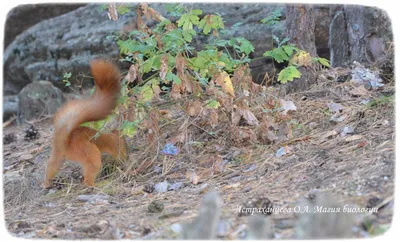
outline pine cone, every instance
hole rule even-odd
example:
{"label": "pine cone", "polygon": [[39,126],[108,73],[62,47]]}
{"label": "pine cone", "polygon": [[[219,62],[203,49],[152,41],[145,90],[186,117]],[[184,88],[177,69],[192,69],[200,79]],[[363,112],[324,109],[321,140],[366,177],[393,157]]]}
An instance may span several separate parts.
{"label": "pine cone", "polygon": [[16,141],[16,137],[15,134],[11,133],[6,135],[3,137],[3,144],[9,144]]}
{"label": "pine cone", "polygon": [[37,128],[32,125],[30,127],[25,130],[25,140],[32,140],[36,139],[40,137],[40,134]]}
{"label": "pine cone", "polygon": [[247,216],[253,214],[259,214],[268,215],[272,214],[273,204],[267,197],[259,196],[258,196],[248,200],[247,202],[243,204],[239,213],[239,216]]}

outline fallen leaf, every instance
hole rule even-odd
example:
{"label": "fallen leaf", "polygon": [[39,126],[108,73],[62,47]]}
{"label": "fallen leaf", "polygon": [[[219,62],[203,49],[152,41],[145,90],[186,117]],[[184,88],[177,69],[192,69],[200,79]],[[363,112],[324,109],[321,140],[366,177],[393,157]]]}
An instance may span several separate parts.
{"label": "fallen leaf", "polygon": [[223,91],[226,93],[230,94],[233,97],[235,97],[234,90],[231,79],[230,78],[227,72],[221,72],[215,77],[215,81],[217,85],[221,86]]}
{"label": "fallen leaf", "polygon": [[215,110],[211,110],[210,113],[210,124],[212,128],[215,128],[218,124],[218,112]]}
{"label": "fallen leaf", "polygon": [[247,108],[241,108],[240,111],[241,116],[245,119],[248,124],[253,126],[257,126],[259,125],[259,121],[258,120],[252,112]]}
{"label": "fallen leaf", "polygon": [[346,136],[345,141],[348,142],[352,141],[361,139],[364,137],[361,135],[354,135],[352,136],[347,137]]}
{"label": "fallen leaf", "polygon": [[200,101],[198,100],[197,100],[193,102],[188,102],[188,114],[193,117],[195,116],[199,116],[203,108],[202,109],[202,105]]}
{"label": "fallen leaf", "polygon": [[138,71],[138,65],[136,64],[132,64],[129,69],[127,75],[125,76],[125,80],[126,79],[128,83],[132,83],[136,80]]}
{"label": "fallen leaf", "polygon": [[189,178],[190,182],[195,185],[198,184],[200,177],[194,172],[192,172]]}
{"label": "fallen leaf", "polygon": [[117,10],[116,3],[110,3],[108,6],[108,15],[109,19],[114,21],[118,20],[118,15]]}
{"label": "fallen leaf", "polygon": [[331,139],[339,133],[335,130],[331,130],[333,131],[329,131],[322,136],[321,138],[322,142],[326,140]]}
{"label": "fallen leaf", "polygon": [[225,186],[224,189],[236,188],[240,187],[241,183],[240,185],[240,182],[236,182],[238,183],[235,183]]}
{"label": "fallen leaf", "polygon": [[343,105],[336,103],[331,102],[333,103],[328,103],[327,105],[331,112],[338,112],[344,109]]}
{"label": "fallen leaf", "polygon": [[167,55],[163,55],[161,58],[160,71],[160,77],[162,81],[165,81],[167,73],[168,73],[168,57]]}
{"label": "fallen leaf", "polygon": [[358,97],[359,96],[367,96],[370,92],[362,85],[361,85],[348,92],[354,96]]}
{"label": "fallen leaf", "polygon": [[297,109],[296,107],[292,101],[288,101],[281,99],[279,100],[280,104],[280,108],[284,111],[281,112],[285,115],[286,115],[288,111],[296,111]]}

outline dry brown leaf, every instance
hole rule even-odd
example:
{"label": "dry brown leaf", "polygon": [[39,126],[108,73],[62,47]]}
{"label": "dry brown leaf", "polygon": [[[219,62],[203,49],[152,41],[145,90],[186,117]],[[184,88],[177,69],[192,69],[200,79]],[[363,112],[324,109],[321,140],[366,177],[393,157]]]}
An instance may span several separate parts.
{"label": "dry brown leaf", "polygon": [[160,73],[160,77],[162,81],[166,81],[165,80],[168,70],[168,57],[167,55],[163,55],[161,58]]}
{"label": "dry brown leaf", "polygon": [[249,109],[246,104],[245,104],[241,102],[236,105],[236,110],[233,114],[233,117],[232,122],[234,125],[238,125],[242,116],[245,121],[246,121],[248,125],[257,126],[259,125],[259,121],[258,120],[255,116]]}
{"label": "dry brown leaf", "polygon": [[361,85],[348,92],[354,96],[365,96],[369,95],[370,92],[362,85]]}
{"label": "dry brown leaf", "polygon": [[331,130],[333,131],[329,131],[322,136],[321,137],[321,142],[323,142],[329,139],[332,139],[333,137],[338,135],[338,132],[335,130]]}
{"label": "dry brown leaf", "polygon": [[239,142],[250,141],[255,142],[257,141],[257,137],[252,129],[250,129],[246,127],[241,127],[233,126],[231,130],[232,136],[234,140],[234,141]]}
{"label": "dry brown leaf", "polygon": [[153,93],[153,99],[156,100],[160,100],[160,96],[158,95],[161,93],[161,89],[160,89],[159,85],[152,85]]}
{"label": "dry brown leaf", "polygon": [[128,82],[128,83],[132,83],[136,80],[138,71],[138,65],[136,64],[132,64],[129,69],[127,74],[125,78]]}
{"label": "dry brown leaf", "polygon": [[193,102],[189,102],[188,105],[188,114],[193,117],[195,116],[199,116],[202,110],[203,109],[200,101],[198,100],[197,100]]}
{"label": "dry brown leaf", "polygon": [[195,172],[191,172],[193,173],[190,173],[189,177],[188,177],[190,182],[195,185],[198,184],[199,180],[200,180],[200,176],[198,176]]}
{"label": "dry brown leaf", "polygon": [[143,13],[148,21],[149,19],[150,21],[151,16],[150,12],[148,10],[148,4],[146,3],[142,3],[140,4],[140,8],[141,8]]}
{"label": "dry brown leaf", "polygon": [[292,101],[288,101],[281,99],[279,100],[280,104],[280,108],[282,109],[282,114],[286,115],[289,111],[296,111],[297,109],[297,108]]}
{"label": "dry brown leaf", "polygon": [[118,20],[118,15],[117,10],[116,3],[110,3],[108,6],[108,17],[111,18],[109,19],[114,21]]}
{"label": "dry brown leaf", "polygon": [[210,111],[210,124],[212,128],[215,128],[218,124],[218,114],[217,110],[214,109]]}
{"label": "dry brown leaf", "polygon": [[153,19],[159,22],[161,22],[165,20],[165,18],[158,12],[152,8],[150,7],[148,7],[148,11],[151,15]]}
{"label": "dry brown leaf", "polygon": [[241,108],[240,110],[241,116],[245,119],[248,124],[253,126],[257,126],[259,125],[259,121],[258,120],[252,112],[247,108]]}
{"label": "dry brown leaf", "polygon": [[172,88],[170,93],[170,97],[173,99],[177,100],[177,99],[181,98],[181,84],[173,83]]}
{"label": "dry brown leaf", "polygon": [[347,142],[348,142],[352,141],[361,139],[364,137],[361,135],[351,135],[353,136],[346,137],[345,140]]}
{"label": "dry brown leaf", "polygon": [[240,182],[236,182],[238,183],[234,183],[229,185],[224,186],[223,189],[226,189],[237,188],[241,186]]}
{"label": "dry brown leaf", "polygon": [[157,34],[154,34],[155,38],[157,42],[157,45],[158,49],[162,50],[163,48],[162,40],[160,38]]}

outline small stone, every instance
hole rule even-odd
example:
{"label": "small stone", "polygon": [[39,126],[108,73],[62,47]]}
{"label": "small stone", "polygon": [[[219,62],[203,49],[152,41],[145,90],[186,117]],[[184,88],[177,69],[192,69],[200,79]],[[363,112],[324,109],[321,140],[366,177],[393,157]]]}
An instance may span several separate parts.
{"label": "small stone", "polygon": [[181,189],[179,188],[183,187],[183,183],[181,182],[176,182],[172,184],[171,184],[168,190],[176,190],[174,191]]}
{"label": "small stone", "polygon": [[173,232],[179,234],[182,232],[182,225],[178,223],[175,223],[170,226],[170,227]]}
{"label": "small stone", "polygon": [[200,194],[206,193],[209,189],[209,187],[208,183],[205,183],[201,185],[199,191]]}
{"label": "small stone", "polygon": [[24,221],[20,221],[17,226],[18,229],[30,228],[31,226],[32,225],[28,222]]}
{"label": "small stone", "polygon": [[147,226],[146,225],[143,229],[142,234],[142,236],[148,235],[151,231],[151,227]]}
{"label": "small stone", "polygon": [[79,195],[78,198],[78,200],[86,202],[94,202],[100,200],[106,200],[110,197],[106,195]]}
{"label": "small stone", "polygon": [[170,185],[169,182],[165,181],[163,182],[157,183],[155,186],[155,191],[157,191],[159,193],[164,193],[168,191],[168,186]]}
{"label": "small stone", "polygon": [[370,198],[369,198],[366,205],[366,208],[373,208],[377,206],[382,200],[379,198],[374,196]]}
{"label": "small stone", "polygon": [[158,201],[153,201],[149,204],[148,208],[148,212],[153,213],[160,213],[162,212],[164,208],[164,204],[162,202]]}
{"label": "small stone", "polygon": [[153,183],[149,183],[145,185],[143,189],[143,191],[147,193],[151,193],[154,192],[155,188]]}

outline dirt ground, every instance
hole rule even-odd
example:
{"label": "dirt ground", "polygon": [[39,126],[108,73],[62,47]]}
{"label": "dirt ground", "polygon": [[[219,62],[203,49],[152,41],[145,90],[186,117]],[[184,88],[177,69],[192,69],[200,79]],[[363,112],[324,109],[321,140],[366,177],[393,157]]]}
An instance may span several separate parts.
{"label": "dirt ground", "polygon": [[[272,201],[274,207],[293,207],[301,201],[309,199],[311,191],[331,192],[336,200],[342,203],[363,208],[368,207],[378,208],[378,212],[369,215],[357,214],[352,237],[371,237],[383,232],[390,226],[393,214],[394,174],[394,83],[386,83],[384,87],[365,96],[358,97],[348,94],[352,87],[350,83],[320,79],[318,84],[306,92],[291,94],[284,100],[292,100],[298,109],[291,114],[297,128],[293,130],[293,138],[285,143],[286,154],[278,158],[276,152],[283,144],[260,145],[254,144],[228,145],[218,152],[209,153],[210,146],[217,147],[213,139],[204,139],[201,147],[196,154],[222,160],[223,169],[210,175],[199,175],[205,168],[197,163],[194,157],[157,156],[150,171],[123,177],[121,171],[103,172],[95,188],[85,188],[79,184],[81,177],[80,168],[73,163],[67,163],[60,174],[58,184],[51,190],[41,189],[45,164],[49,156],[52,130],[50,118],[34,124],[39,129],[40,137],[29,141],[24,140],[24,131],[29,125],[10,125],[4,129],[4,135],[14,133],[17,141],[4,145],[3,156],[5,220],[8,231],[14,236],[28,238],[82,239],[87,238],[118,239],[172,239],[179,238],[181,225],[195,218],[203,196],[213,187],[217,190],[223,201],[221,217],[216,235],[222,239],[240,239],[246,236],[248,217],[236,214],[237,208],[249,200],[262,196]],[[273,221],[274,237],[278,239],[295,238],[297,213],[275,213],[269,216]],[[339,103],[345,108],[340,113],[346,117],[343,121],[335,122],[330,121],[329,103]],[[173,185],[169,191],[153,191],[154,185],[166,181]],[[84,201],[81,195],[101,195],[98,200]],[[345,126],[353,128],[354,132],[340,135]],[[163,211],[149,208],[149,204],[163,206]],[[134,145],[133,153],[143,151]],[[360,103],[367,98],[371,100],[366,104]],[[194,125],[189,128],[199,130]],[[164,133],[170,132],[166,126]]]}

